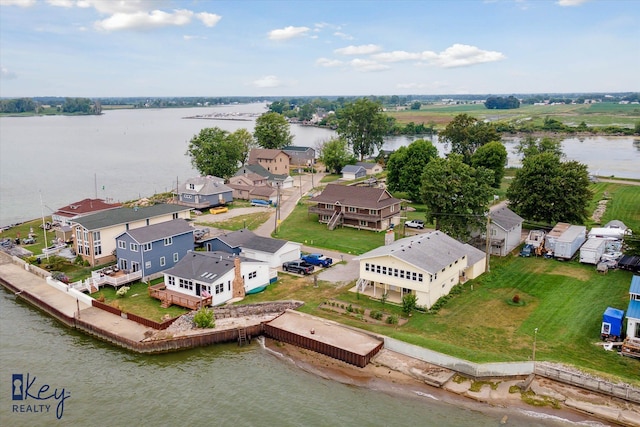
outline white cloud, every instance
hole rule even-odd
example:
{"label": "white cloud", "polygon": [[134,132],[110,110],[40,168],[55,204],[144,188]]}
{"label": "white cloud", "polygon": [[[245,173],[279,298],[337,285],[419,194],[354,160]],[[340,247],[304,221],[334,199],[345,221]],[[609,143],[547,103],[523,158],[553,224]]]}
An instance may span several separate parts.
{"label": "white cloud", "polygon": [[70,8],[74,6],[74,1],[72,0],[47,0],[47,3],[52,6],[57,7],[63,7]]}
{"label": "white cloud", "polygon": [[258,79],[252,82],[252,86],[259,88],[273,88],[281,86],[282,84],[278,77],[273,75],[268,75],[270,76],[265,76]]}
{"label": "white cloud", "polygon": [[392,52],[385,52],[372,55],[372,58],[378,61],[387,62],[397,62],[423,59],[419,53],[415,53],[403,51],[394,51]]}
{"label": "white cloud", "polygon": [[372,54],[377,52],[381,50],[380,46],[372,44],[367,45],[353,46],[353,45],[338,49],[334,50],[334,53],[345,55],[363,55]]}
{"label": "white cloud", "polygon": [[199,39],[206,40],[207,38],[202,36],[188,35],[183,35],[183,39],[186,41]]}
{"label": "white cloud", "polygon": [[171,6],[170,2],[166,0],[78,0],[75,6],[82,8],[87,8],[94,7],[98,12],[109,15],[119,13],[124,13],[147,12],[165,7],[167,8]]}
{"label": "white cloud", "polygon": [[[432,62],[441,67],[448,68],[468,66],[481,63],[492,62],[498,61],[506,58],[505,54],[495,51],[490,51],[482,50],[477,47],[463,44],[455,44],[432,58],[426,58],[432,60]],[[423,55],[430,56],[431,52],[423,52]]]}
{"label": "white cloud", "polygon": [[0,78],[4,80],[9,80],[16,79],[17,75],[13,72],[9,70],[5,67],[0,67]]}
{"label": "white cloud", "polygon": [[326,58],[320,58],[316,60],[316,65],[324,67],[335,67],[343,65],[343,62],[339,60],[334,60]]}
{"label": "white cloud", "polygon": [[390,67],[384,64],[381,64],[375,61],[362,59],[353,59],[350,63],[351,66],[357,70],[364,72],[381,71],[389,69]]}
{"label": "white cloud", "polygon": [[557,3],[559,6],[568,7],[574,6],[578,6],[590,0],[558,0]]}
{"label": "white cloud", "polygon": [[222,18],[220,15],[204,12],[203,12],[196,14],[197,19],[199,19],[204,25],[208,27],[212,27],[216,25]]}
{"label": "white cloud", "polygon": [[35,0],[0,0],[0,6],[11,6],[28,7],[32,6],[35,4]]}
{"label": "white cloud", "polygon": [[287,40],[292,38],[304,36],[306,34],[311,30],[307,27],[297,27],[289,26],[282,29],[278,29],[270,31],[268,35],[269,39],[274,40]]}
{"label": "white cloud", "polygon": [[338,31],[333,33],[334,36],[341,38],[345,40],[353,40],[354,38],[354,37],[348,34]]}
{"label": "white cloud", "polygon": [[193,16],[193,12],[188,10],[176,10],[172,13],[156,10],[147,13],[142,11],[131,13],[116,13],[104,20],[95,23],[95,27],[100,30],[113,31],[131,29],[151,29],[169,26],[182,26],[190,23]]}

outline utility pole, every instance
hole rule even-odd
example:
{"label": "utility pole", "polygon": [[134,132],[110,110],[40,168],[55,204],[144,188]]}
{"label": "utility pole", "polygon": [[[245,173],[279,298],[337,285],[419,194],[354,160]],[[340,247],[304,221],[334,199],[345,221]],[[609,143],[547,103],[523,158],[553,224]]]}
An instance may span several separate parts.
{"label": "utility pole", "polygon": [[535,364],[536,349],[536,345],[538,328],[536,328],[535,327],[534,332],[533,350],[532,359]]}
{"label": "utility pole", "polygon": [[487,214],[486,235],[486,272],[490,272],[490,252],[491,248],[490,241],[490,226],[491,218],[489,214]]}

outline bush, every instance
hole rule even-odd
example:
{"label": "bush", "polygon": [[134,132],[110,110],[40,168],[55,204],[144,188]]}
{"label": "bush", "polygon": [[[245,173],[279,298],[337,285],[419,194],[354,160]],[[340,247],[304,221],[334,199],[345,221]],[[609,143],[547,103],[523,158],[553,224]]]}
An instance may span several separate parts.
{"label": "bush", "polygon": [[398,323],[398,319],[397,316],[393,315],[389,315],[386,320],[386,323],[389,324],[396,324]]}
{"label": "bush", "polygon": [[512,299],[512,302],[516,304],[519,304],[520,302],[520,298],[518,294],[515,294]]}
{"label": "bush", "polygon": [[130,289],[128,286],[123,286],[116,291],[116,295],[119,297],[124,297]]}
{"label": "bush", "polygon": [[403,311],[404,313],[409,314],[416,308],[417,303],[417,296],[414,294],[406,294],[402,297]]}
{"label": "bush", "polygon": [[215,324],[214,311],[206,307],[201,307],[196,313],[193,320],[197,328],[214,328]]}
{"label": "bush", "polygon": [[370,317],[376,320],[381,320],[383,316],[383,313],[380,311],[376,310],[372,310],[369,315],[370,315]]}
{"label": "bush", "polygon": [[346,311],[351,313],[352,311],[353,313],[354,309],[352,305],[353,304],[349,304],[346,308]]}

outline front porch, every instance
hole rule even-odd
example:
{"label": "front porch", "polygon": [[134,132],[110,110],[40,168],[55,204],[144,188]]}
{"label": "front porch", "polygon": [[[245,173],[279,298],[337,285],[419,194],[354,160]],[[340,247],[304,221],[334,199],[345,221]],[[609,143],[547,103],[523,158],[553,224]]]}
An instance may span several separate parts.
{"label": "front porch", "polygon": [[354,287],[349,290],[352,292],[357,292],[368,297],[381,300],[386,292],[386,301],[395,304],[402,304],[402,288],[400,288],[386,284],[359,279]]}
{"label": "front porch", "polygon": [[165,283],[161,283],[149,287],[148,290],[150,297],[158,299],[162,302],[161,306],[164,308],[168,308],[172,305],[176,305],[193,310],[199,309],[202,306],[210,306],[212,303],[212,296],[202,297],[194,295],[190,295],[179,292],[166,289]]}

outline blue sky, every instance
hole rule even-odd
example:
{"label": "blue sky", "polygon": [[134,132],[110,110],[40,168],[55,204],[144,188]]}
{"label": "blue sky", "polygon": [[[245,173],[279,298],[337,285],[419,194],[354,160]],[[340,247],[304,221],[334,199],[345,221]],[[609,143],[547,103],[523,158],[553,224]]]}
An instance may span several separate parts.
{"label": "blue sky", "polygon": [[102,0],[0,0],[0,97],[35,96],[293,96],[443,94],[487,94],[640,91],[640,0],[585,0],[313,1]]}

